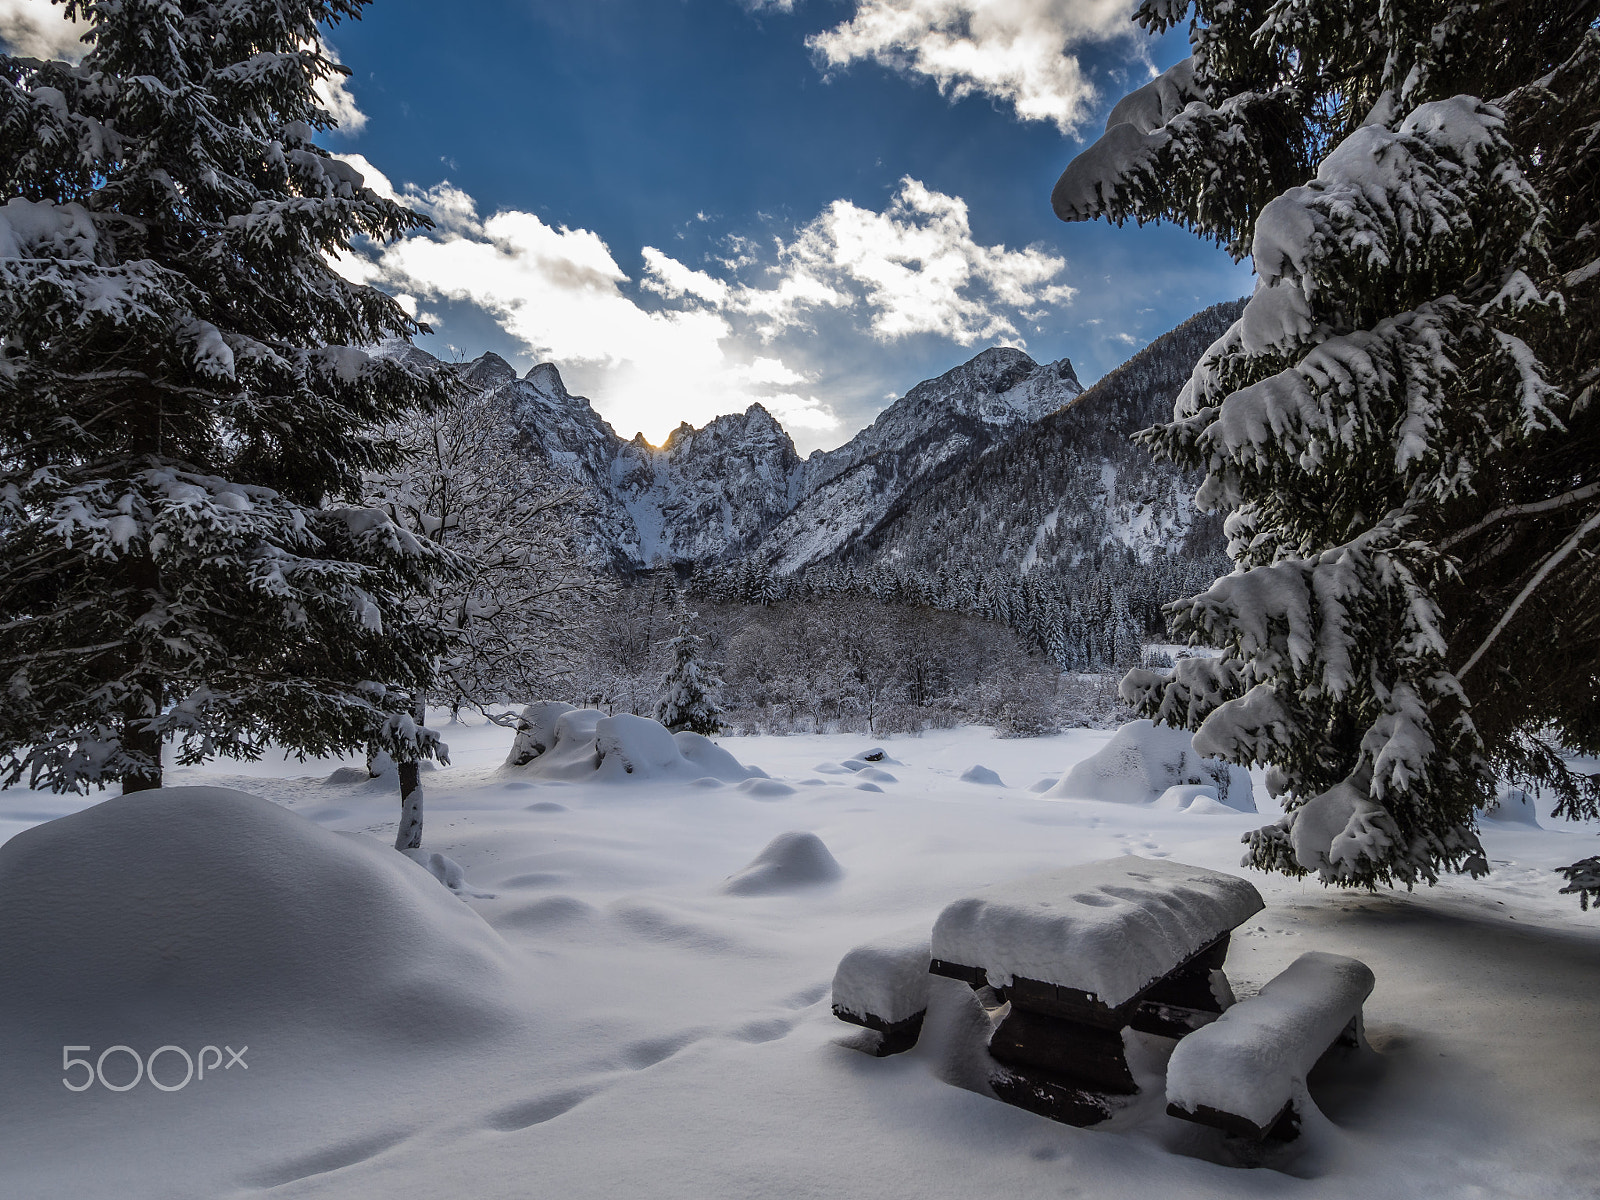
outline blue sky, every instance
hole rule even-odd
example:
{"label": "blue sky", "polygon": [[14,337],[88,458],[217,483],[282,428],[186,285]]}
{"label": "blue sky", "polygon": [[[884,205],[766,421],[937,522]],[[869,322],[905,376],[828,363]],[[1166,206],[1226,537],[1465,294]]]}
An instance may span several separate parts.
{"label": "blue sky", "polygon": [[[350,272],[407,298],[437,329],[420,344],[447,360],[495,350],[522,369],[547,359],[627,437],[638,429],[657,442],[681,419],[696,424],[759,399],[787,425],[802,452],[847,440],[897,394],[996,343],[1023,345],[1040,362],[1070,356],[1086,383],[1201,307],[1249,291],[1249,271],[1180,229],[1061,224],[1049,210],[1049,188],[1074,153],[1098,134],[1112,102],[1188,53],[1182,35],[1149,40],[1129,22],[1132,0],[464,0],[445,8],[412,0],[376,0],[362,21],[331,28],[327,38],[353,73],[337,99],[347,128],[325,138],[328,147],[436,218],[437,232],[346,265]],[[37,15],[43,0],[0,0],[0,33],[17,42],[17,20]]]}

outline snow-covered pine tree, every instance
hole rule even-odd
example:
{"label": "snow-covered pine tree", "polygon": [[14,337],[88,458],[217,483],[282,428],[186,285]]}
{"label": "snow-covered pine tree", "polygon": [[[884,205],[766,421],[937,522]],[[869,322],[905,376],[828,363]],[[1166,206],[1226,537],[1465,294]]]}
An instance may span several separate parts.
{"label": "snow-covered pine tree", "polygon": [[332,121],[312,87],[341,68],[320,53],[320,26],[358,15],[364,0],[265,0],[229,5],[190,0],[69,0],[66,10],[90,23],[89,50],[79,65],[0,56],[0,275],[0,781],[74,791],[120,779],[126,792],[160,785],[162,742],[173,740],[183,763],[214,754],[254,758],[268,742],[315,754],[340,753],[376,739],[397,757],[433,754],[435,745],[406,715],[442,642],[407,606],[451,567],[449,557],[371,509],[351,506],[363,471],[388,466],[396,451],[373,427],[443,398],[444,381],[352,348],[419,330],[389,297],[345,282],[327,263],[355,238],[394,239],[423,219],[365,188],[359,175],[312,142]]}
{"label": "snow-covered pine tree", "polygon": [[656,720],[674,732],[686,731],[711,736],[721,729],[721,711],[712,695],[723,683],[711,671],[703,659],[703,640],[693,625],[698,616],[679,603],[677,614],[677,633],[666,646],[673,659],[661,682],[661,695],[656,710]]}
{"label": "snow-covered pine tree", "polygon": [[1192,56],[1114,107],[1104,136],[1067,168],[1052,197],[1062,219],[1172,219],[1253,260],[1259,284],[1242,317],[1200,360],[1168,423],[1144,435],[1157,453],[1206,470],[1199,505],[1226,514],[1234,571],[1172,610],[1175,628],[1224,651],[1222,657],[1182,659],[1170,677],[1134,670],[1122,690],[1149,715],[1196,730],[1196,749],[1242,763],[1264,763],[1289,815],[1248,839],[1254,865],[1345,884],[1432,882],[1440,869],[1484,870],[1473,822],[1499,775],[1552,788],[1562,812],[1595,815],[1600,786],[1565,767],[1556,747],[1600,753],[1600,462],[1600,264],[1595,216],[1600,210],[1600,2],[1589,0],[1356,0],[1336,7],[1300,0],[1143,0],[1136,19],[1158,32],[1190,19]]}

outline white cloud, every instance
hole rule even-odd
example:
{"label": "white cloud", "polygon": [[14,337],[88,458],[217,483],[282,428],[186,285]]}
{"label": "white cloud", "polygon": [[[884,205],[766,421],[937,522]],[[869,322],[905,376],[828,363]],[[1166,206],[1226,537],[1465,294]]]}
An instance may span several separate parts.
{"label": "white cloud", "polygon": [[[353,135],[362,131],[367,123],[367,117],[360,109],[348,89],[348,77],[341,73],[336,73],[314,85],[314,91],[323,106],[336,121],[339,131],[347,135]],[[321,46],[322,53],[333,62],[339,62],[337,52],[331,45],[324,41]]]}
{"label": "white cloud", "polygon": [[[401,199],[428,212],[438,227],[432,236],[416,236],[385,247],[373,258],[339,264],[349,276],[419,297],[469,302],[486,310],[536,358],[552,360],[564,368],[602,367],[604,384],[595,405],[625,437],[637,429],[658,443],[682,419],[696,424],[759,401],[788,425],[817,430],[837,428],[838,420],[823,401],[788,390],[806,378],[776,357],[744,354],[726,315],[701,306],[726,299],[730,285],[648,250],[645,286],[682,303],[676,308],[650,311],[622,289],[631,282],[599,235],[587,230],[550,226],[535,214],[512,210],[481,218],[471,197],[446,183],[425,192],[403,188]],[[357,155],[344,156],[375,186],[384,178]]]}
{"label": "white cloud", "polygon": [[848,303],[856,296],[870,310],[872,335],[883,341],[924,333],[941,334],[966,347],[977,340],[1016,336],[1017,330],[1005,310],[1069,302],[1074,289],[1054,282],[1066,267],[1065,260],[1032,247],[1018,251],[980,244],[973,236],[966,203],[907,177],[882,213],[839,199],[802,229],[794,241],[780,248],[776,287],[742,289],[730,303],[738,310],[766,317],[762,330],[767,337],[800,319],[803,308]]}
{"label": "white cloud", "polygon": [[[80,38],[91,27],[87,21],[66,19],[64,5],[46,0],[0,0],[0,37],[15,53],[27,57],[79,61],[90,49]],[[340,131],[354,135],[363,129],[367,120],[347,88],[347,78],[339,73],[315,85],[315,93],[323,105],[337,121]],[[321,45],[322,53],[333,61],[338,62],[337,52],[324,41]]]}
{"label": "white cloud", "polygon": [[653,247],[645,246],[642,252],[646,273],[641,286],[662,296],[673,299],[690,295],[716,305],[726,304],[730,291],[729,284],[700,271],[695,271]]}
{"label": "white cloud", "polygon": [[943,94],[955,99],[983,94],[1010,105],[1021,120],[1053,122],[1063,134],[1073,134],[1085,120],[1098,94],[1072,50],[1082,45],[1132,37],[1132,0],[855,0],[854,16],[807,42],[827,67],[842,67],[863,60],[931,78]]}
{"label": "white cloud", "polygon": [[[471,196],[446,182],[431,189],[399,188],[399,199],[428,213],[437,227],[339,265],[352,279],[379,284],[419,305],[445,300],[475,304],[538,357],[594,384],[596,406],[624,436],[638,429],[657,442],[682,420],[697,424],[758,401],[793,430],[827,431],[840,427],[833,409],[807,390],[813,379],[794,365],[820,311],[859,315],[860,331],[882,342],[931,333],[965,346],[982,338],[1017,343],[1013,314],[1070,300],[1072,289],[1058,282],[1066,262],[1037,248],[1011,250],[974,239],[965,202],[905,178],[882,213],[837,200],[785,242],[734,239],[733,256],[698,270],[653,247],[643,247],[640,279],[630,279],[602,238],[590,230],[550,225],[535,214],[510,209],[482,218]],[[342,155],[377,191],[395,195],[389,180],[360,155]]]}
{"label": "white cloud", "polygon": [[78,60],[89,48],[79,40],[89,26],[87,22],[66,20],[63,5],[51,3],[47,0],[0,0],[0,37],[19,55],[36,58]]}

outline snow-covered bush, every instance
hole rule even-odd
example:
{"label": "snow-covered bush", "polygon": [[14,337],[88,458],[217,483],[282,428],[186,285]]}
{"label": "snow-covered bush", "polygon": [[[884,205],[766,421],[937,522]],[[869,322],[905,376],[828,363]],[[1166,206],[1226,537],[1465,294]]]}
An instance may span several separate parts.
{"label": "snow-covered bush", "polygon": [[727,782],[743,781],[754,773],[706,737],[687,730],[674,734],[657,721],[627,713],[609,717],[596,709],[573,709],[565,705],[542,703],[528,707],[534,717],[527,722],[533,737],[549,739],[544,750],[518,763],[515,750],[506,765],[540,778],[621,783],[664,779],[716,778]]}
{"label": "snow-covered bush", "polygon": [[[1102,749],[1073,766],[1046,795],[1051,798],[1078,798],[1130,804],[1153,804],[1176,789],[1191,787],[1207,789],[1215,800],[1238,811],[1256,812],[1249,773],[1238,767],[1197,753],[1190,733],[1142,720],[1124,725]],[[1192,794],[1180,802],[1173,796],[1174,807],[1187,807],[1193,798]]]}
{"label": "snow-covered bush", "polygon": [[1196,730],[1196,748],[1238,763],[1263,763],[1288,815],[1249,839],[1254,865],[1348,885],[1434,881],[1439,870],[1486,870],[1472,823],[1500,775],[1550,786],[1568,814],[1600,812],[1600,786],[1567,770],[1545,738],[1600,751],[1600,714],[1594,705],[1600,640],[1600,405],[1594,404],[1600,301],[1593,219],[1599,209],[1600,5],[1559,0],[1286,2],[1143,0],[1137,20],[1158,33],[1189,19],[1193,56],[1115,106],[1105,135],[1066,169],[1052,198],[1062,219],[1173,219],[1253,260],[1259,283],[1240,320],[1202,356],[1168,423],[1142,435],[1156,453],[1206,471],[1196,502],[1225,516],[1233,572],[1171,610],[1176,632],[1224,649],[1221,658],[1179,660],[1171,674],[1131,671],[1122,692],[1148,715]]}
{"label": "snow-covered bush", "polygon": [[271,1029],[302,1036],[343,1035],[382,1045],[401,1031],[406,1046],[470,1038],[510,1022],[521,998],[512,951],[488,925],[420,863],[363,834],[334,832],[259,796],[217,787],[160,788],[110,800],[24,831],[0,847],[0,952],[8,966],[8,985],[0,991],[0,1020],[9,1030],[57,1040],[167,1038],[177,1029],[248,1028],[265,1043]]}

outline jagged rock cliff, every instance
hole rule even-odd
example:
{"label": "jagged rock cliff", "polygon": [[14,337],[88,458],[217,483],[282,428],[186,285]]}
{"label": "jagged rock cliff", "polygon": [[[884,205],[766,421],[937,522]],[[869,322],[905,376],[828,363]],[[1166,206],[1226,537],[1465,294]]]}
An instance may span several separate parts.
{"label": "jagged rock cliff", "polygon": [[991,348],[934,380],[922,382],[880,414],[874,423],[842,447],[800,459],[786,431],[761,405],[716,418],[701,429],[681,424],[660,447],[621,438],[584,397],[570,395],[553,364],[540,364],[520,378],[507,362],[492,352],[458,368],[465,383],[499,401],[527,452],[575,479],[590,493],[595,511],[588,542],[593,556],[620,568],[645,566],[657,561],[705,563],[756,554],[787,573],[838,551],[876,524],[909,489],[954,456],[984,451],[1076,397],[1082,389],[1068,360],[1041,366],[1017,349]]}

